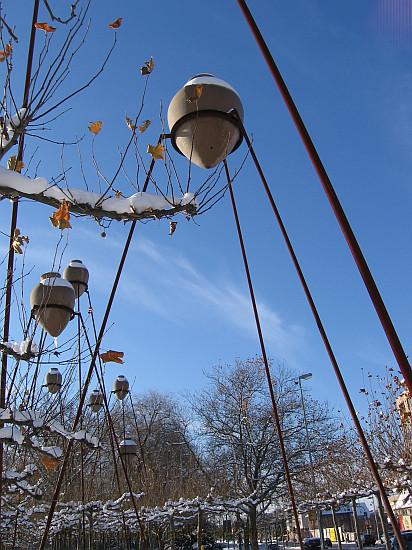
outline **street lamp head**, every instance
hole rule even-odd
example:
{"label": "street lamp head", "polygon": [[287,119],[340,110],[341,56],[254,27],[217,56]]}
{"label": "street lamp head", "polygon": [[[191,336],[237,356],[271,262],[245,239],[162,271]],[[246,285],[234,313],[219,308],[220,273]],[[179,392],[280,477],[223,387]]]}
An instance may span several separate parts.
{"label": "street lamp head", "polygon": [[312,378],[312,373],[305,373],[303,374],[298,377],[300,381],[301,380],[307,380],[311,378]]}
{"label": "street lamp head", "polygon": [[239,95],[228,83],[207,73],[202,73],[194,77],[185,84],[183,88],[176,93],[169,106],[167,116],[173,145],[177,151],[188,158],[193,164],[206,169],[212,168],[224,159],[240,145],[242,137],[238,122],[238,118],[243,121],[243,108]]}

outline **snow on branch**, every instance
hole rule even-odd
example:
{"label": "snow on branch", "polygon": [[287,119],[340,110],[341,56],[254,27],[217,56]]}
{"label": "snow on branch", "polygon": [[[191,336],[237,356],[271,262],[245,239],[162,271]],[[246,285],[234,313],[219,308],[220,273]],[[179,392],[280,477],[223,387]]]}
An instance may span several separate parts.
{"label": "snow on branch", "polygon": [[73,440],[82,442],[93,448],[99,448],[100,444],[99,439],[84,430],[79,430],[74,432],[68,431],[59,423],[55,420],[47,421],[40,415],[34,411],[30,410],[21,411],[7,408],[5,409],[0,408],[0,421],[6,424],[13,424],[10,426],[6,426],[0,429],[0,439],[15,444],[22,445],[26,443],[30,446],[38,448],[43,452],[47,452],[44,447],[40,448],[38,444],[27,436],[23,436],[20,429],[14,424],[30,426],[36,429],[44,429],[52,433],[58,434],[68,440]]}
{"label": "snow on branch", "polygon": [[46,204],[55,208],[59,208],[63,200],[70,204],[70,211],[79,215],[88,216],[98,219],[107,218],[123,221],[129,221],[153,218],[157,219],[165,217],[171,217],[180,212],[188,216],[194,216],[197,212],[197,203],[194,194],[186,193],[181,197],[167,198],[145,192],[137,192],[129,197],[115,196],[104,198],[102,194],[75,189],[61,188],[43,178],[31,179],[19,173],[0,166],[0,194],[11,198],[22,197]]}
{"label": "snow on branch", "polygon": [[38,350],[36,344],[29,339],[27,339],[21,342],[10,341],[12,342],[0,342],[0,352],[5,353],[14,357],[15,359],[29,361],[37,356]]}

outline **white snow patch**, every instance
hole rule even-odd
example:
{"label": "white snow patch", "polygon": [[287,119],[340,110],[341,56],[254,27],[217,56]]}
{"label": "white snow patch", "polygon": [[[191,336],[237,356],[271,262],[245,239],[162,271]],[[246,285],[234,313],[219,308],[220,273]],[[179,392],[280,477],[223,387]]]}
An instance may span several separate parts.
{"label": "white snow patch", "polygon": [[2,342],[3,345],[11,350],[15,353],[19,355],[24,355],[28,352],[30,344],[30,350],[33,355],[36,355],[38,352],[38,348],[35,342],[34,342],[27,339],[19,343],[15,341],[7,342]]}
{"label": "white snow patch", "polygon": [[9,170],[0,166],[0,186],[9,188],[29,195],[42,194],[46,197],[61,201],[65,200],[69,203],[82,205],[86,205],[92,208],[100,208],[109,212],[114,212],[118,214],[129,214],[133,212],[139,214],[147,211],[160,210],[168,210],[176,206],[192,204],[197,207],[196,199],[192,193],[185,193],[183,197],[174,199],[144,192],[138,192],[129,197],[109,197],[101,200],[102,195],[98,193],[84,191],[77,189],[68,189],[64,190],[59,188],[53,184],[49,184],[45,178],[39,178],[31,179],[17,172]]}
{"label": "white snow patch", "polygon": [[184,86],[185,87],[193,85],[200,85],[209,84],[224,87],[231,90],[239,95],[235,89],[225,81],[221,79],[209,74],[210,75],[204,75],[196,76],[187,82]]}
{"label": "white snow patch", "polygon": [[59,275],[59,276],[53,276],[45,278],[40,280],[40,284],[44,285],[45,286],[53,286],[68,287],[74,290],[72,285],[68,281],[64,279]]}
{"label": "white snow patch", "polygon": [[24,437],[19,428],[13,425],[12,426],[8,426],[1,428],[0,429],[0,440],[10,441],[11,442],[16,443],[20,446],[24,441]]}

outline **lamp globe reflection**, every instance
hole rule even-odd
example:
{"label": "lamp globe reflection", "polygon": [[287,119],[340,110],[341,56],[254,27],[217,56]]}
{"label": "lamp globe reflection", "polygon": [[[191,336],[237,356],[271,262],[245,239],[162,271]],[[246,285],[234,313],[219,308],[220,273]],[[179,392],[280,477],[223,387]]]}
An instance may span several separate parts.
{"label": "lamp globe reflection", "polygon": [[192,78],[176,94],[170,103],[167,115],[168,123],[172,136],[172,142],[175,149],[189,159],[197,166],[208,169],[216,166],[240,145],[243,137],[237,123],[237,116],[243,121],[243,108],[239,95],[228,83],[208,73],[202,73]]}
{"label": "lamp globe reflection", "polygon": [[119,443],[119,450],[124,462],[125,462],[128,467],[131,467],[136,457],[138,449],[138,445],[134,440],[130,438],[126,438]]}
{"label": "lamp globe reflection", "polygon": [[127,379],[124,375],[119,375],[114,382],[113,387],[113,392],[115,395],[117,399],[122,401],[127,395],[129,391],[129,383]]}
{"label": "lamp globe reflection", "polygon": [[51,336],[56,337],[60,335],[66,327],[73,315],[75,296],[74,290],[71,284],[60,276],[58,272],[49,272],[41,275],[40,283],[33,288],[30,295],[30,302],[32,313],[36,320]]}
{"label": "lamp globe reflection", "polygon": [[58,368],[53,367],[45,374],[44,385],[49,393],[54,394],[59,392],[62,385],[62,375]]}
{"label": "lamp globe reflection", "polygon": [[103,395],[98,389],[94,389],[89,396],[89,402],[88,404],[92,412],[96,413],[99,412],[103,405],[104,399]]}
{"label": "lamp globe reflection", "polygon": [[70,282],[74,289],[75,293],[75,297],[78,298],[87,290],[89,278],[89,273],[87,268],[81,260],[71,260],[69,264],[66,268],[63,273],[63,278],[69,282]]}

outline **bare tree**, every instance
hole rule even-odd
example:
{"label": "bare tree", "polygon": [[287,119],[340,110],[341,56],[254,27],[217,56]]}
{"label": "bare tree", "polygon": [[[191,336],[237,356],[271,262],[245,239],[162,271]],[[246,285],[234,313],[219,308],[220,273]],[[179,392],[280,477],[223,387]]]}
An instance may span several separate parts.
{"label": "bare tree", "polygon": [[[199,422],[203,439],[203,451],[213,465],[215,484],[219,493],[239,497],[253,496],[246,506],[252,547],[258,549],[257,528],[258,513],[262,513],[273,503],[286,503],[286,493],[284,471],[273,421],[270,400],[263,374],[263,364],[260,357],[243,361],[236,361],[233,366],[218,366],[208,373],[209,387],[194,396],[192,405]],[[313,496],[310,483],[308,454],[300,401],[295,382],[296,378],[291,372],[279,367],[275,370],[272,366],[275,393],[291,472],[295,479],[305,483],[298,483],[301,497],[309,498]],[[334,439],[337,428],[327,407],[309,399],[307,405],[311,427],[312,449],[317,480],[322,478],[322,465],[331,462],[325,459],[326,448]]]}

